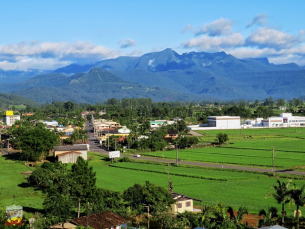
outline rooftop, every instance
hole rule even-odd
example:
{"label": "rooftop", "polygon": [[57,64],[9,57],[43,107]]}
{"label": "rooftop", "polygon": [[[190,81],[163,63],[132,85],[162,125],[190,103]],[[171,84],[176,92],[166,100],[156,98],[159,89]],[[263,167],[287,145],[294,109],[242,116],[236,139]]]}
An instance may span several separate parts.
{"label": "rooftop", "polygon": [[84,150],[88,150],[87,145],[85,144],[81,145],[71,145],[59,146],[55,146],[54,149],[56,151],[73,151]]}
{"label": "rooftop", "polygon": [[[110,228],[114,226],[118,226],[123,224],[127,222],[128,220],[120,216],[108,211],[104,211],[106,212],[102,212],[98,213],[88,216],[88,226],[98,229]],[[80,226],[86,226],[87,224],[87,216],[84,216],[82,217],[70,220],[70,222]]]}

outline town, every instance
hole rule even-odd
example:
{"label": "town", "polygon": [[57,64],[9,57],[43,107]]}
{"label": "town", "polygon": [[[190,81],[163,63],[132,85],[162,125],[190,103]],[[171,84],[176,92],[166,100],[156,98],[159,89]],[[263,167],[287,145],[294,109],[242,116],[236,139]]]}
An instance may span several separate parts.
{"label": "town", "polygon": [[148,99],[125,99],[121,101],[113,98],[102,104],[77,104],[70,101],[47,104],[39,108],[16,104],[3,111],[3,121],[1,125],[1,170],[0,177],[2,184],[0,194],[1,225],[5,228],[11,225],[22,228],[107,228],[261,228],[279,225],[288,228],[295,226],[302,228],[305,223],[302,214],[305,199],[304,188],[304,166],[303,155],[305,118],[302,114],[304,110],[303,100],[285,101],[285,109],[278,105],[281,100],[270,103],[270,97],[263,102],[195,103],[155,103]]}

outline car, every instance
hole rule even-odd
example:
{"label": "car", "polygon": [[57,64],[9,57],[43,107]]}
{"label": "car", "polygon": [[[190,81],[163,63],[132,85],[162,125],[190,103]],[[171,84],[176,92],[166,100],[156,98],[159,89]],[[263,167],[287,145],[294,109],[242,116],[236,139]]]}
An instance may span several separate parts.
{"label": "car", "polygon": [[141,155],[139,154],[135,154],[134,157],[141,157]]}

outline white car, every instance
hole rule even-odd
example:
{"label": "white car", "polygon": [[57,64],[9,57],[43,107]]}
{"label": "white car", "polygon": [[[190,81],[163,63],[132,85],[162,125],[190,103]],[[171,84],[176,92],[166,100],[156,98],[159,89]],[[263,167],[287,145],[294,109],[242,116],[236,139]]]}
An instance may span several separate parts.
{"label": "white car", "polygon": [[141,155],[139,154],[135,154],[134,157],[141,157]]}

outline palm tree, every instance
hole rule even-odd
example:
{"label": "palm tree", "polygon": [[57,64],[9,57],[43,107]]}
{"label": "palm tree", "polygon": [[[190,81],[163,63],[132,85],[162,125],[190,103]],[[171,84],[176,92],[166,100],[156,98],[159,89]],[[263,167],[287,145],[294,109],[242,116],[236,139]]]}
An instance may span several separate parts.
{"label": "palm tree", "polygon": [[246,208],[247,207],[239,207],[238,211],[235,217],[233,209],[232,207],[228,207],[227,212],[229,215],[230,220],[234,225],[239,226],[241,221],[243,218],[244,214],[248,214],[248,212]]}
{"label": "palm tree", "polygon": [[289,192],[291,199],[292,203],[293,203],[297,206],[296,210],[297,224],[297,229],[299,229],[299,207],[304,205],[305,203],[305,195],[304,191],[305,189],[305,185],[304,185],[299,189],[297,188],[295,184],[294,185],[293,189]]}
{"label": "palm tree", "polygon": [[290,180],[286,182],[282,182],[279,180],[277,180],[278,185],[274,185],[272,186],[275,192],[275,193],[270,194],[266,194],[265,198],[266,197],[273,197],[277,202],[278,203],[282,205],[282,225],[284,225],[284,222],[286,213],[284,207],[284,205],[290,201],[289,190],[290,192],[289,186],[291,182],[291,180]]}
{"label": "palm tree", "polygon": [[277,209],[274,207],[270,207],[267,212],[263,209],[262,208],[259,212],[259,216],[263,216],[263,218],[259,220],[258,225],[258,227],[267,226],[271,226],[275,224],[278,218]]}

